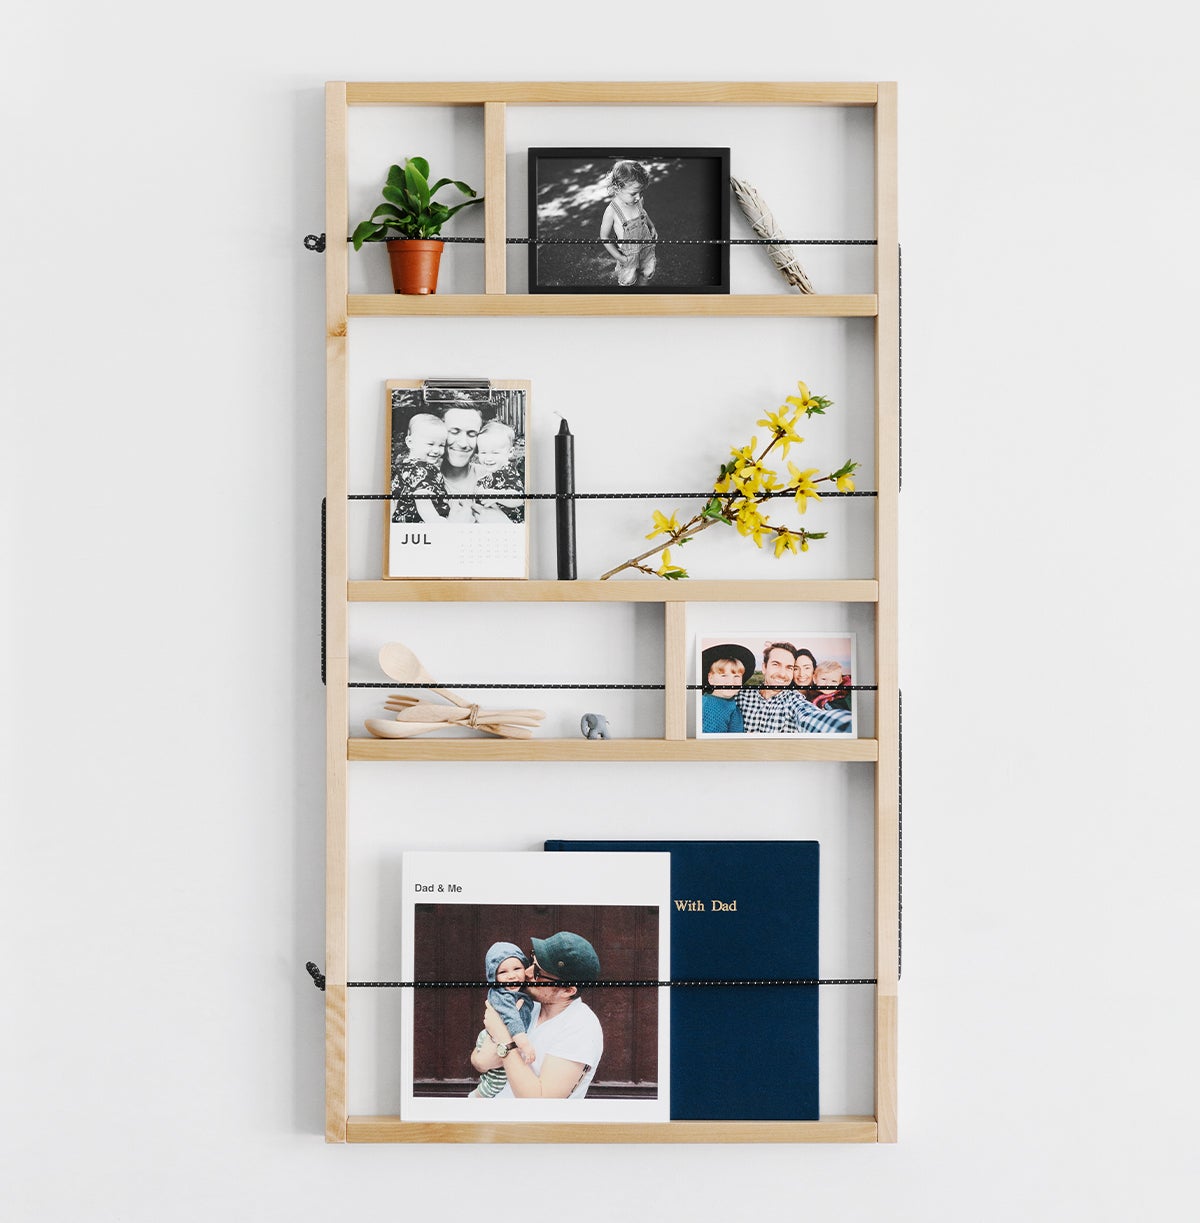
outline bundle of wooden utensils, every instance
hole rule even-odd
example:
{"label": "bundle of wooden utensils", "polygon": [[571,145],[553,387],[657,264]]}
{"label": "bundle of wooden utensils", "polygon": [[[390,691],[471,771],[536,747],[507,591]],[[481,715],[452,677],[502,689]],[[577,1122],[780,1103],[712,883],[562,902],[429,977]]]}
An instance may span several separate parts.
{"label": "bundle of wooden utensils", "polygon": [[[545,716],[544,711],[535,709],[495,710],[484,709],[449,690],[429,686],[428,691],[444,698],[452,704],[446,705],[405,694],[389,694],[385,707],[396,714],[394,720],[374,718],[366,719],[364,724],[369,733],[379,738],[409,738],[455,726],[469,727],[487,734],[508,738],[530,738]],[[389,643],[380,648],[379,661],[384,674],[402,684],[432,685],[433,681],[413,652],[400,643]]]}

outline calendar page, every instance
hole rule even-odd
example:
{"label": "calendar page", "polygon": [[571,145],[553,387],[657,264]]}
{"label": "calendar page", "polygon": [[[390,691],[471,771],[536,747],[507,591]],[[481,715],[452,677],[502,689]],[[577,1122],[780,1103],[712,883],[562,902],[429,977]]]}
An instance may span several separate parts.
{"label": "calendar page", "polygon": [[454,385],[447,380],[436,383],[388,381],[387,392],[389,492],[383,573],[386,578],[528,578],[527,445],[529,382],[511,381]]}

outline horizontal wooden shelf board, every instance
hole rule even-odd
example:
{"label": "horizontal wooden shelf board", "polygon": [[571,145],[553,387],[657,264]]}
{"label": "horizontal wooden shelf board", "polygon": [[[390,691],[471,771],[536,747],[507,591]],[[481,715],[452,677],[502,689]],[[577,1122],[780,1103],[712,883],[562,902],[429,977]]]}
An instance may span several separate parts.
{"label": "horizontal wooden shelf board", "polygon": [[633,579],[601,581],[489,580],[386,580],[352,581],[347,584],[347,598],[352,602],[596,602],[678,603],[697,602],[877,602],[879,584],[873,580],[786,580],[730,581],[708,580],[665,581]]}
{"label": "horizontal wooden shelf board", "polygon": [[814,1121],[676,1121],[660,1123],[512,1123],[502,1124],[405,1122],[394,1116],[350,1116],[347,1120],[346,1140],[353,1143],[614,1143],[875,1143],[878,1139],[874,1117],[833,1116]]}
{"label": "horizontal wooden shelf board", "polygon": [[879,308],[876,294],[846,295],[725,294],[660,294],[625,296],[614,294],[494,294],[443,294],[421,295],[385,294],[348,295],[347,310],[348,317],[456,317],[489,316],[551,317],[638,316],[744,317],[875,317]]}
{"label": "horizontal wooden shelf board", "polygon": [[538,105],[711,105],[738,104],[769,105],[876,106],[879,92],[875,82],[514,82],[346,82],[346,101],[351,105],[409,104],[432,105],[481,105],[486,102]]}
{"label": "horizontal wooden shelf board", "polygon": [[681,762],[798,761],[873,762],[878,759],[878,741],[871,739],[771,738],[747,734],[744,739],[618,739],[600,740],[568,739],[430,738],[403,739],[349,738],[346,758],[356,761],[566,761],[574,762],[649,761]]}

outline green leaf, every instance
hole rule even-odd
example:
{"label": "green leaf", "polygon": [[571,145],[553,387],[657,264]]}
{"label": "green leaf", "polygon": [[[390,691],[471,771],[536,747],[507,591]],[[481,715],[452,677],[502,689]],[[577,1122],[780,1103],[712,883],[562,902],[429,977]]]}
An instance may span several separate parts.
{"label": "green leaf", "polygon": [[[387,230],[395,230],[401,237],[415,239],[436,237],[445,223],[463,206],[483,201],[467,184],[447,178],[440,179],[433,188],[429,187],[429,164],[423,157],[412,156],[401,165],[390,166],[382,194],[385,203],[377,207],[370,220],[376,223],[365,240],[383,240]],[[473,198],[453,207],[432,200],[433,192],[451,185]]]}
{"label": "green leaf", "polygon": [[831,473],[831,478],[835,479],[852,474],[860,465],[859,463],[848,459],[840,468]]}
{"label": "green leaf", "polygon": [[415,171],[413,167],[413,162],[411,158],[406,167],[406,184],[409,192],[422,211],[428,207],[429,201],[428,183],[423,175]]}
{"label": "green leaf", "polygon": [[352,235],[352,240],[356,250],[361,250],[362,242],[371,240],[385,227],[365,220],[357,226]]}
{"label": "green leaf", "polygon": [[463,202],[449,209],[447,215],[447,219],[462,209],[466,207],[484,202],[484,197],[478,197]]}
{"label": "green leaf", "polygon": [[687,578],[689,576],[685,570],[676,568],[672,568],[659,575],[666,580],[678,580]]}

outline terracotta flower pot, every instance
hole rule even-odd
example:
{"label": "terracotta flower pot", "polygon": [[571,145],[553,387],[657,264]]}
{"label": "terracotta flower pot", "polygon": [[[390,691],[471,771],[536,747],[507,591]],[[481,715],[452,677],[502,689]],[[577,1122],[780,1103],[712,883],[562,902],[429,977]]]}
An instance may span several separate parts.
{"label": "terracotta flower pot", "polygon": [[434,294],[436,290],[440,260],[444,244],[441,240],[398,239],[387,241],[387,245],[395,293],[404,294]]}

